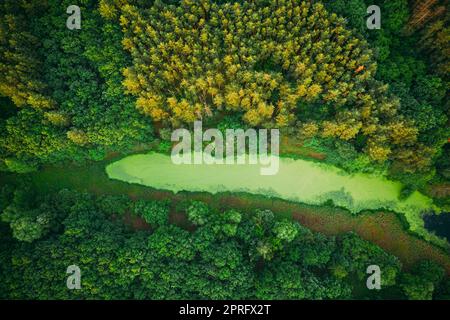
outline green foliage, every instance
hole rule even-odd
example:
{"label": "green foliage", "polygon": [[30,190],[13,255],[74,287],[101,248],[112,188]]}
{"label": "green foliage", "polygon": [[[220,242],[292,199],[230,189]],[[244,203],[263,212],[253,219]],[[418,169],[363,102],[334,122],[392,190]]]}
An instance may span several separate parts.
{"label": "green foliage", "polygon": [[[188,204],[189,211],[198,219],[203,220],[193,231],[187,231],[166,221],[151,231],[130,231],[119,219],[111,219],[113,203],[117,202],[118,207],[123,207],[126,202],[124,197],[109,197],[96,198],[91,195],[64,190],[46,197],[27,200],[22,189],[17,189],[12,196],[10,191],[4,191],[11,204],[19,204],[31,211],[46,207],[46,212],[61,213],[57,220],[58,228],[50,230],[51,236],[41,239],[36,239],[30,244],[10,240],[7,232],[2,232],[0,246],[8,243],[7,250],[0,251],[0,285],[2,297],[9,298],[32,299],[343,299],[355,297],[353,293],[355,282],[353,275],[364,282],[365,267],[371,264],[379,264],[383,272],[383,286],[394,285],[400,266],[396,258],[386,253],[379,248],[351,234],[336,239],[313,232],[289,220],[275,220],[272,211],[258,210],[253,214],[243,214],[234,210],[216,211],[199,201]],[[439,285],[443,296],[445,292],[442,282],[443,271],[434,265],[421,264],[415,272],[430,274],[420,278],[406,278],[402,284],[407,295],[415,297],[430,297],[417,290]],[[65,285],[66,269],[69,264],[77,264],[82,271],[82,290],[67,290]],[[157,207],[161,209],[162,202],[138,202],[135,207],[144,210]],[[222,226],[229,224],[236,228],[232,233]],[[420,283],[418,279],[426,279],[429,283]]]}
{"label": "green foliage", "polygon": [[161,153],[170,154],[170,153],[172,149],[172,145],[170,141],[167,141],[163,140],[161,141],[160,141],[157,147],[157,151]]}
{"label": "green foliage", "polygon": [[436,285],[442,281],[444,279],[445,275],[445,270],[439,265],[429,260],[425,260],[421,261],[415,265],[412,271],[413,274],[420,275],[422,279],[423,279],[432,283]]}
{"label": "green foliage", "polygon": [[[34,166],[38,163],[49,163],[65,161],[103,160],[107,150],[122,151],[129,150],[137,142],[149,142],[153,139],[151,125],[135,111],[133,101],[125,96],[122,87],[121,68],[127,64],[127,57],[121,47],[121,32],[119,26],[103,21],[97,10],[98,2],[89,0],[80,5],[83,16],[83,28],[74,32],[66,27],[67,13],[60,8],[67,8],[72,2],[64,0],[57,0],[40,5],[39,10],[31,5],[24,9],[30,18],[30,23],[23,23],[19,26],[25,30],[26,36],[16,36],[15,31],[4,32],[21,46],[19,49],[6,49],[19,51],[6,66],[11,69],[22,69],[17,81],[26,82],[26,90],[20,85],[16,86],[22,96],[4,90],[0,90],[22,108],[17,115],[7,118],[5,130],[1,132],[0,150],[6,154],[4,158],[15,158],[22,163]],[[13,19],[24,19],[20,10],[15,10],[10,4],[1,7],[0,14],[6,14]],[[1,73],[5,75],[13,71],[6,71]],[[35,91],[42,92],[38,98]],[[1,81],[7,86],[7,81]],[[20,67],[25,64],[26,68]]]}
{"label": "green foliage", "polygon": [[338,243],[341,250],[339,255],[333,257],[333,264],[332,264],[334,272],[338,277],[342,277],[348,274],[355,274],[358,279],[362,280],[366,278],[366,270],[369,265],[378,265],[383,272],[381,286],[392,286],[396,284],[396,278],[401,268],[401,264],[397,258],[387,254],[374,244],[364,241],[354,234],[349,234],[342,237]]}
{"label": "green foliage", "polygon": [[4,160],[7,169],[12,172],[19,173],[25,173],[32,172],[37,170],[37,166],[32,164],[31,162],[27,163],[24,162],[17,159],[9,158],[8,158]]}
{"label": "green foliage", "polygon": [[[7,211],[3,213],[4,221],[6,222],[10,222],[10,226],[12,230],[14,237],[20,241],[31,242],[42,237],[46,232],[48,228],[49,222],[49,217],[44,214],[39,215],[36,217],[30,217],[26,216],[22,217],[11,217]],[[27,215],[27,213],[22,213],[22,215]]]}
{"label": "green foliage", "polygon": [[[420,142],[429,147],[429,151],[436,155],[445,144],[448,137],[447,118],[448,118],[446,102],[443,98],[443,92],[448,90],[448,83],[444,84],[442,73],[443,68],[438,72],[434,68],[437,64],[430,63],[430,53],[424,54],[423,48],[425,43],[429,44],[430,40],[437,44],[435,53],[443,49],[441,29],[428,30],[427,41],[424,41],[422,32],[413,32],[418,20],[425,23],[431,19],[427,16],[437,14],[438,19],[446,19],[438,15],[438,8],[429,8],[431,1],[420,5],[416,4],[409,9],[406,0],[387,1],[383,0],[379,3],[386,14],[383,24],[384,28],[369,38],[376,47],[384,46],[389,53],[384,56],[379,56],[379,66],[377,78],[386,83],[390,84],[391,91],[400,98],[401,105],[400,112],[407,117],[414,120],[414,125],[418,130],[419,134],[418,138]],[[429,184],[435,174],[431,160],[428,165],[417,167],[414,173],[409,170],[404,171],[410,175],[410,180],[417,179],[421,183],[410,184],[410,190]],[[407,162],[418,162],[418,160],[411,154],[402,160],[393,164],[395,176],[404,168]],[[441,67],[445,62],[445,58],[438,58],[434,56],[433,60],[442,62]],[[411,161],[405,161],[408,157]],[[427,180],[422,179],[426,176]]]}
{"label": "green foliage", "polygon": [[319,152],[325,153],[327,155],[326,162],[343,169],[347,172],[352,173],[362,172],[377,175],[384,175],[387,168],[387,164],[381,164],[373,163],[367,155],[359,153],[355,146],[347,142],[332,139],[328,138],[326,139],[315,137],[305,141],[304,146],[306,147],[310,147]]}
{"label": "green foliage", "polygon": [[[83,15],[83,28],[74,32],[64,26],[68,15],[61,9],[71,4],[69,0],[23,3],[9,0],[0,6],[2,46],[0,66],[3,79],[0,94],[21,109],[3,115],[0,124],[0,168],[24,173],[40,164],[70,161],[102,160],[111,152],[129,152],[136,145],[153,141],[152,123],[135,109],[156,121],[163,140],[156,149],[162,152],[169,152],[168,128],[190,125],[196,118],[223,128],[232,127],[280,127],[283,134],[306,133],[335,142],[329,159],[349,171],[372,170],[379,164],[390,165],[408,174],[432,172],[433,162],[448,137],[445,95],[448,85],[445,70],[445,54],[446,18],[441,14],[426,19],[428,23],[418,35],[402,31],[422,14],[409,9],[407,0],[378,0],[372,3],[380,6],[383,13],[382,29],[368,32],[365,23],[367,2],[363,0],[311,2],[272,1],[149,1],[144,4],[134,0],[88,0],[80,4]],[[424,44],[421,51],[416,44],[421,38]],[[367,43],[360,34],[367,35]],[[430,62],[429,55],[437,62]]]}
{"label": "green foliage", "polygon": [[0,94],[8,97],[19,107],[30,105],[38,109],[50,109],[54,106],[54,102],[48,95],[48,88],[41,78],[42,70],[42,58],[39,54],[39,49],[40,44],[37,36],[32,33],[27,27],[29,20],[37,19],[42,11],[46,9],[46,2],[36,1],[28,1],[28,3],[15,1],[5,0],[0,5]]}
{"label": "green foliage", "polygon": [[99,198],[97,204],[102,212],[104,212],[110,215],[115,214],[122,216],[123,215],[129,210],[131,206],[131,202],[128,197],[124,196],[117,196],[107,195]]}
{"label": "green foliage", "polygon": [[37,209],[31,210],[18,203],[17,196],[13,203],[4,209],[0,216],[3,222],[9,223],[14,238],[21,241],[32,242],[43,237],[49,230],[52,217],[50,213],[45,211],[45,206]]}
{"label": "green foliage", "polygon": [[208,222],[208,220],[210,216],[210,211],[208,207],[205,203],[198,201],[193,201],[188,207],[186,211],[188,218],[193,224],[198,225],[203,225]]}
{"label": "green foliage", "polygon": [[[439,284],[441,283],[445,286],[445,282],[443,282],[445,275],[445,271],[440,265],[428,260],[424,260],[417,263],[409,273],[402,274],[400,286],[409,300],[431,300],[437,288],[439,288]],[[442,287],[441,290],[441,294],[445,292],[445,287]]]}
{"label": "green foliage", "polygon": [[[410,180],[419,180],[421,183],[409,184],[408,190],[413,191],[430,183],[434,178],[435,173],[431,161],[436,160],[435,155],[440,153],[448,138],[447,113],[448,106],[443,96],[443,92],[448,90],[448,80],[445,85],[448,74],[448,37],[448,15],[443,1],[409,2],[405,0],[378,0],[370,2],[362,1],[324,1],[329,10],[345,17],[353,27],[362,22],[362,15],[358,18],[354,13],[357,8],[374,4],[380,6],[382,14],[381,30],[359,30],[368,40],[375,53],[375,57],[378,63],[376,78],[390,85],[390,91],[400,99],[400,105],[399,112],[404,116],[414,121],[414,127],[418,129],[418,139],[420,143],[429,147],[428,154],[428,163],[423,162],[410,153],[405,152],[393,162],[392,177],[399,176],[398,172],[404,169],[404,177]],[[436,179],[442,179],[445,175],[445,170],[436,170],[439,175]],[[340,167],[351,166],[352,161],[348,160]],[[330,151],[330,162],[334,161],[334,155]],[[420,166],[410,165],[414,162],[422,162]],[[418,148],[415,154],[423,152]],[[407,162],[408,157],[413,160]],[[426,176],[427,180],[422,179]]]}
{"label": "green foliage", "polygon": [[[417,143],[417,131],[408,119],[398,114],[398,101],[387,92],[387,87],[374,80],[376,66],[366,42],[345,29],[345,21],[334,14],[329,14],[321,3],[278,1],[256,2],[248,1],[220,4],[206,0],[199,2],[182,1],[178,7],[158,2],[148,10],[132,4],[123,6],[108,4],[107,15],[119,20],[124,30],[123,46],[131,55],[133,64],[124,70],[126,92],[137,97],[136,106],[141,112],[166,127],[188,126],[196,119],[214,122],[232,114],[251,127],[272,127],[287,128],[302,120],[301,126],[315,125],[316,134],[354,144],[357,136],[364,136],[357,141],[361,146],[357,152],[364,152],[373,161],[384,162],[389,159],[405,159],[404,154],[422,148],[416,157],[423,160],[414,168],[404,161],[405,170],[414,171],[428,164],[433,152]],[[361,3],[354,2],[356,14],[363,8]]]}
{"label": "green foliage", "polygon": [[144,218],[145,221],[153,227],[155,228],[166,225],[168,224],[169,212],[168,201],[152,201],[138,200],[134,205],[134,213]]}
{"label": "green foliage", "polygon": [[[160,152],[170,151],[170,128],[188,125],[197,118],[220,128],[283,127],[283,134],[298,133],[311,139],[304,145],[327,154],[327,161],[349,172],[385,174],[404,183],[403,198],[434,181],[447,184],[450,174],[448,134],[448,15],[431,10],[431,18],[404,0],[339,0],[322,3],[280,0],[254,1],[148,1],[144,4],[134,0],[85,0],[81,2],[83,28],[74,32],[66,28],[68,0],[42,1],[2,0],[0,12],[0,170],[28,174],[44,164],[103,160],[111,152],[130,152],[135,145],[153,141],[153,128],[146,116],[157,122],[162,140],[157,147]],[[399,260],[353,234],[334,238],[315,233],[290,220],[277,220],[269,209],[246,214],[233,210],[214,210],[200,201],[185,204],[182,209],[195,227],[191,232],[169,223],[169,203],[157,201],[132,201],[126,196],[95,196],[66,190],[36,198],[31,189],[4,188],[0,196],[0,298],[7,299],[335,299],[354,298],[354,281],[364,281],[366,266],[376,264],[382,268],[382,287],[393,287],[409,299],[449,298],[450,286],[442,268],[426,260],[402,275]],[[74,262],[82,268],[83,291],[65,289],[65,268]],[[152,226],[152,231],[131,232],[117,218],[129,212],[137,214]],[[382,6],[382,30],[366,31],[365,9],[370,3]],[[352,206],[352,198],[342,191],[329,195],[336,205]],[[418,215],[409,218],[413,231],[424,223]]]}
{"label": "green foliage", "polygon": [[14,189],[13,187],[9,185],[6,185],[1,189],[0,194],[0,212],[4,212],[2,211],[7,208],[11,203],[13,198],[14,198]]}
{"label": "green foliage", "polygon": [[367,6],[364,0],[325,0],[324,3],[326,7],[329,11],[340,15],[346,18],[348,25],[349,26],[357,31],[362,34],[365,34],[367,29],[366,24],[366,15]]}
{"label": "green foliage", "polygon": [[395,33],[400,31],[407,22],[409,17],[409,13],[408,0],[381,0],[381,9],[385,14],[383,17],[383,26],[391,32]]}
{"label": "green foliage", "polygon": [[406,296],[410,300],[431,300],[434,289],[434,287],[432,283],[421,278],[417,276],[409,274],[405,274],[402,279],[401,286]]}
{"label": "green foliage", "polygon": [[298,233],[298,230],[297,225],[287,220],[282,220],[284,221],[276,222],[274,228],[274,232],[277,238],[283,241],[291,242],[291,241],[295,239]]}

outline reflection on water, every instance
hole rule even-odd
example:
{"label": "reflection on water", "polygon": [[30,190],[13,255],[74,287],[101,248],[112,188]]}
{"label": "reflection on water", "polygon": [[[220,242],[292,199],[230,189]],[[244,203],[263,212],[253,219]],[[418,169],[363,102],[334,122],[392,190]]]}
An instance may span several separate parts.
{"label": "reflection on water", "polygon": [[425,228],[430,231],[435,233],[436,235],[447,238],[448,242],[450,239],[450,213],[448,212],[444,212],[438,215],[434,214],[424,215]]}

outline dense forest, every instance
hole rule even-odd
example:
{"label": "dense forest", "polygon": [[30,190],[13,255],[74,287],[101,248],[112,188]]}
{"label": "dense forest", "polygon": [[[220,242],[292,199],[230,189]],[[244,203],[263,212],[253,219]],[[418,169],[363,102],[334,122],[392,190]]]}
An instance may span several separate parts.
{"label": "dense forest", "polygon": [[[2,223],[0,298],[43,299],[325,299],[347,299],[352,298],[381,299],[385,298],[406,299],[448,299],[450,295],[450,281],[441,266],[429,261],[420,261],[410,270],[404,271],[398,259],[352,233],[345,234],[338,237],[328,237],[310,230],[291,220],[276,218],[270,210],[257,210],[249,215],[227,208],[216,212],[201,201],[187,201],[174,205],[167,201],[130,200],[127,196],[108,196],[96,197],[90,194],[64,190],[45,196],[34,194],[29,185],[22,184],[17,187],[4,188],[2,192],[2,220],[9,224],[11,231]],[[365,289],[366,267],[374,263],[383,269],[382,289],[376,292]],[[67,290],[65,283],[67,265],[75,262],[81,269],[82,290]],[[149,226],[144,230],[136,231],[123,223],[122,218],[127,214],[142,218]],[[183,228],[169,221],[169,212],[176,212],[187,217],[189,223]]]}
{"label": "dense forest", "polygon": [[[418,190],[431,197],[445,212],[450,210],[450,149],[449,108],[450,34],[448,0],[234,0],[85,0],[81,1],[81,30],[66,28],[68,0],[2,0],[0,7],[0,163],[0,174],[21,176],[14,185],[0,183],[0,299],[353,299],[450,299],[450,281],[441,265],[425,260],[408,269],[394,256],[351,232],[334,237],[316,233],[297,223],[261,209],[250,213],[230,209],[216,210],[201,202],[191,201],[176,205],[168,201],[139,200],[124,196],[102,196],[65,189],[45,195],[36,192],[22,177],[48,166],[82,165],[153,148],[166,153],[170,148],[170,131],[181,127],[191,129],[195,120],[202,120],[205,127],[230,128],[280,128],[281,136],[295,142],[289,149],[306,147],[324,156],[313,160],[336,166],[350,173],[364,172],[385,177],[403,183],[402,198]],[[384,269],[382,291],[370,291],[365,288],[366,268],[375,263]],[[83,290],[67,290],[65,285],[67,261],[81,266]],[[374,4],[382,8],[381,30],[369,30],[366,25],[367,7]],[[145,230],[136,230],[124,223],[125,217],[145,221]],[[172,221],[173,212],[188,219],[185,225]]]}
{"label": "dense forest", "polygon": [[407,185],[406,194],[431,182],[442,183],[448,179],[448,41],[446,1],[429,1],[408,4],[407,0],[375,1],[383,11],[383,26],[379,31],[364,28],[366,3],[362,0],[313,2],[307,1],[156,1],[141,5],[137,1],[107,0],[82,2],[83,26],[80,30],[68,30],[66,25],[68,1],[30,1],[26,3],[7,0],[1,4],[1,102],[6,111],[1,120],[1,168],[15,172],[35,170],[39,165],[67,161],[101,160],[110,152],[126,152],[139,144],[152,142],[169,128],[191,125],[198,118],[210,125],[229,125],[238,122],[243,126],[284,128],[284,133],[330,153],[338,153],[339,161],[333,161],[351,171],[364,167],[400,180]]}

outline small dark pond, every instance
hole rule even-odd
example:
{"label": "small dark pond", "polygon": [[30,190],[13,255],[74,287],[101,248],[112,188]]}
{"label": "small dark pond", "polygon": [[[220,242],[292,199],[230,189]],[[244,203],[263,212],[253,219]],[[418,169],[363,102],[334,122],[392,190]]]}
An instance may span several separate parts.
{"label": "small dark pond", "polygon": [[425,228],[430,231],[441,237],[445,237],[450,243],[450,213],[446,212],[444,212],[438,215],[434,214],[425,215],[423,218],[425,223]]}

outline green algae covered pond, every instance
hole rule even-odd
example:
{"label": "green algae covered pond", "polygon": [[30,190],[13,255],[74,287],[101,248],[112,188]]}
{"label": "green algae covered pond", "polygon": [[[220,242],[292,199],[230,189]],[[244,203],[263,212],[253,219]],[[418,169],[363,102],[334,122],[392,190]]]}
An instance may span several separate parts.
{"label": "green algae covered pond", "polygon": [[304,160],[296,160],[288,158],[280,158],[278,174],[265,176],[260,174],[260,165],[249,164],[231,165],[183,164],[175,165],[169,155],[154,153],[131,155],[108,165],[106,171],[109,178],[159,189],[171,191],[175,193],[182,191],[218,193],[223,192],[242,192],[314,205],[319,205],[332,202],[335,206],[346,208],[354,214],[366,210],[375,210],[382,209],[396,212],[404,215],[410,226],[410,230],[418,234],[428,240],[440,245],[447,245],[446,241],[431,234],[424,228],[422,213],[432,211],[439,211],[430,198],[416,191],[406,199],[400,201],[399,196],[402,187],[401,183],[388,180],[384,177],[361,174],[350,175],[335,167],[327,165]]}

